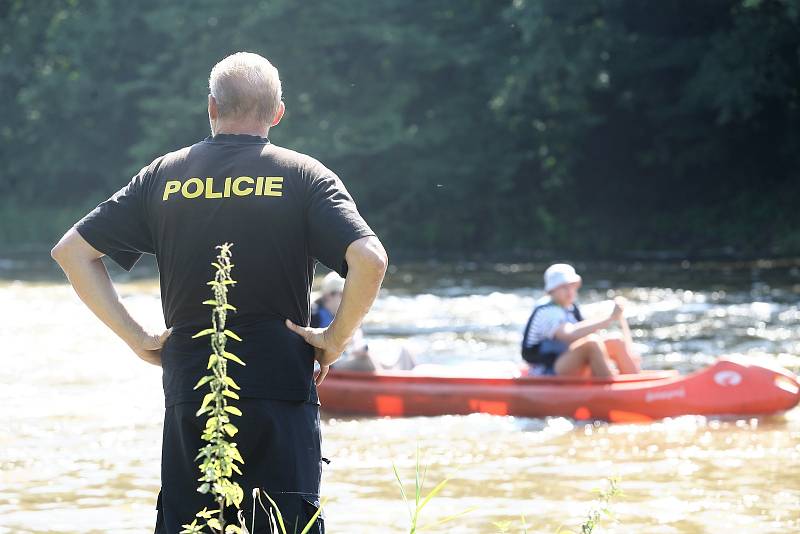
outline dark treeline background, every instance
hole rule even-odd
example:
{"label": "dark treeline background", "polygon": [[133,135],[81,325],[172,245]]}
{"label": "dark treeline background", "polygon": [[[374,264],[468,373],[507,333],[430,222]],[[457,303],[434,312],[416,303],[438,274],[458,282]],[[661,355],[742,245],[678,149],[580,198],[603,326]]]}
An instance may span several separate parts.
{"label": "dark treeline background", "polygon": [[232,51],[251,50],[267,56],[281,72],[287,116],[270,134],[271,141],[315,156],[341,176],[390,250],[420,257],[435,255],[510,257],[551,252],[592,257],[658,254],[766,256],[800,253],[800,0],[514,0],[218,1],[5,0],[0,3],[0,98],[3,114],[0,130],[0,244],[53,243],[77,218],[125,184],[137,170],[161,154],[207,136],[207,78],[211,65]]}

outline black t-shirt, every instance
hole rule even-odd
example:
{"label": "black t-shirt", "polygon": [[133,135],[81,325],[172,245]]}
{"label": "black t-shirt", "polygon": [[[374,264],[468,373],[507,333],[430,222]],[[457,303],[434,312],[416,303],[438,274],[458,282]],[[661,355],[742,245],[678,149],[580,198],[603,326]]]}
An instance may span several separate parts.
{"label": "black t-shirt", "polygon": [[209,336],[191,339],[192,334],[211,326],[211,307],[201,303],[213,296],[207,282],[213,278],[217,245],[231,241],[234,285],[229,286],[228,301],[238,310],[227,315],[227,326],[244,341],[228,340],[227,349],[244,359],[246,367],[232,362],[227,370],[241,387],[240,396],[292,400],[317,400],[313,380],[313,348],[284,325],[285,317],[300,325],[309,325],[311,284],[317,260],[345,277],[347,268],[344,256],[349,243],[374,233],[360,215],[353,200],[336,174],[312,157],[273,144],[263,137],[235,134],[217,134],[191,146],[159,157],[139,172],[131,181],[74,225],[86,241],[129,271],[144,252],[156,255],[165,325],[174,329],[162,349],[163,382],[166,405],[202,399],[205,389],[191,390],[199,378],[205,374],[210,347]]}

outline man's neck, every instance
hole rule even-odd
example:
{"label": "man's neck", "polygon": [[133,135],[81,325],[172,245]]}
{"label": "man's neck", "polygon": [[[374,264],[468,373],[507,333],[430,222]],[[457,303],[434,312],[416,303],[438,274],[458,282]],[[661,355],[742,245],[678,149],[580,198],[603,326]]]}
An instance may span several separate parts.
{"label": "man's neck", "polygon": [[213,135],[224,134],[228,134],[251,135],[266,138],[268,137],[269,129],[262,126],[248,125],[219,125],[219,123],[212,133]]}
{"label": "man's neck", "polygon": [[555,300],[556,299],[551,299],[553,303],[565,309],[571,309],[573,303],[560,302]]}

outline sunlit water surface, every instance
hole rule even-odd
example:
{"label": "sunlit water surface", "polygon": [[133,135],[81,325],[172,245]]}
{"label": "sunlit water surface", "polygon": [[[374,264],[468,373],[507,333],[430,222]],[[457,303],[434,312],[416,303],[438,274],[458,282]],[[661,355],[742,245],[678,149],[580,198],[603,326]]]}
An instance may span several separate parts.
{"label": "sunlit water surface", "polygon": [[[628,425],[591,424],[559,418],[529,419],[481,415],[399,419],[325,418],[323,433],[324,455],[333,461],[324,471],[323,494],[328,497],[326,526],[330,533],[408,532],[408,517],[393,474],[392,462],[409,484],[413,479],[416,447],[420,446],[428,490],[445,477],[452,479],[422,513],[422,525],[473,507],[470,513],[438,528],[438,532],[495,533],[494,522],[511,521],[510,532],[521,532],[521,515],[532,532],[555,532],[560,525],[576,529],[592,504],[593,489],[604,486],[605,477],[619,476],[624,494],[612,504],[618,523],[607,521],[599,532],[638,533],[700,533],[715,532],[782,533],[800,531],[800,409],[780,416],[737,420],[687,416],[650,424]],[[0,372],[3,428],[0,438],[0,533],[152,533],[159,476],[163,399],[159,369],[142,363],[85,308],[63,278],[31,275],[12,263],[0,285],[0,334],[3,350]],[[607,313],[606,298],[620,293],[630,300],[629,315],[636,340],[646,349],[645,362],[651,368],[698,369],[720,354],[744,353],[800,371],[800,310],[800,273],[793,263],[746,265],[678,265],[582,266],[586,281],[581,300],[589,314]],[[402,343],[416,351],[421,362],[452,364],[469,361],[516,359],[521,328],[539,291],[539,265],[431,265],[395,268],[365,326],[374,349],[391,355]],[[135,269],[136,278],[111,267],[122,297],[137,318],[156,329],[163,324],[156,280],[145,261]]]}

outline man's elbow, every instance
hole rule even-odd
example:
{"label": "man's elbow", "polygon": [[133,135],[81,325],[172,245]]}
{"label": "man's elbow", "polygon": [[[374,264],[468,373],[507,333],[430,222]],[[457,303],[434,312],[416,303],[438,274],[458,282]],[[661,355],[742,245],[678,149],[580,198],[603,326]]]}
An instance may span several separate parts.
{"label": "man's elbow", "polygon": [[63,268],[73,263],[77,260],[88,258],[85,248],[81,246],[81,241],[77,233],[73,230],[66,232],[62,238],[51,248],[51,257]]}
{"label": "man's elbow", "polygon": [[382,278],[388,267],[388,256],[383,246],[377,237],[370,236],[354,242],[350,249],[347,260],[349,265],[366,270],[374,273]]}
{"label": "man's elbow", "polygon": [[372,250],[372,258],[373,268],[383,276],[388,268],[388,254],[380,241],[376,237],[374,240],[374,247]]}
{"label": "man's elbow", "polygon": [[68,255],[68,248],[62,240],[55,244],[51,250],[50,254],[52,259],[62,266],[66,263]]}

